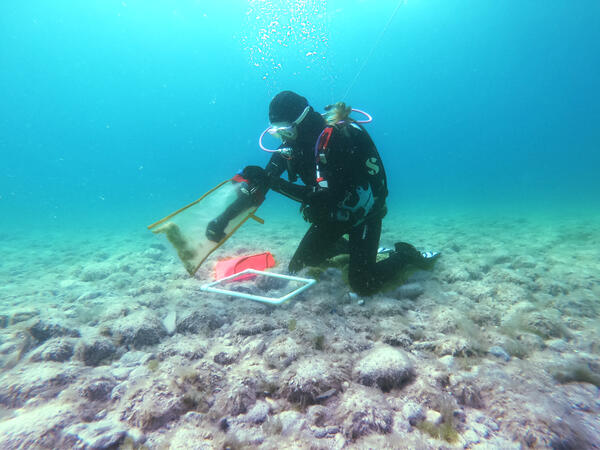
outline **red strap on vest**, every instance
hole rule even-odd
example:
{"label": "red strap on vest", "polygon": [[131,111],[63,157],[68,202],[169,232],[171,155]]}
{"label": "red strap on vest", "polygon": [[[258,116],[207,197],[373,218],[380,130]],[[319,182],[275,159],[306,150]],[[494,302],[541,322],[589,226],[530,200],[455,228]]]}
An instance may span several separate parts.
{"label": "red strap on vest", "polygon": [[328,144],[331,137],[333,131],[333,127],[326,127],[321,134],[319,141],[319,145],[318,147],[319,151],[325,150]]}
{"label": "red strap on vest", "polygon": [[[256,206],[260,205],[264,202],[265,198],[265,192],[259,191],[255,187],[250,190],[250,193],[254,201]],[[232,181],[239,183],[245,182],[252,187],[250,181],[246,179],[239,174],[236,174],[232,179]]]}
{"label": "red strap on vest", "polygon": [[325,152],[333,131],[333,127],[326,127],[319,136],[315,149],[316,175],[316,181],[319,186],[326,188],[327,186],[327,180],[321,175],[320,168],[320,163],[326,163]]}

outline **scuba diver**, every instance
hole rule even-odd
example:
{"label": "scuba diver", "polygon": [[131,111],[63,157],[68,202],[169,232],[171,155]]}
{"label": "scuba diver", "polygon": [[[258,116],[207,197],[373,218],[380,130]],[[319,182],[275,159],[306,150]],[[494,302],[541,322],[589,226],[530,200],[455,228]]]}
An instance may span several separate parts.
{"label": "scuba diver", "polygon": [[[251,205],[259,205],[269,189],[284,195],[300,203],[302,215],[311,225],[301,241],[289,264],[289,272],[295,273],[307,266],[317,265],[338,254],[350,254],[348,278],[351,288],[360,295],[371,295],[393,278],[408,264],[425,269],[430,268],[440,254],[435,252],[422,253],[409,243],[397,242],[393,250],[379,248],[382,219],[386,215],[387,179],[381,158],[370,136],[361,124],[372,120],[369,115],[359,110],[353,110],[365,115],[369,120],[357,121],[350,118],[351,108],[342,103],[329,106],[324,116],[314,110],[305,98],[291,91],[282,91],[270,101],[269,112],[270,127],[262,133],[259,143],[262,149],[274,153],[265,169],[255,166],[248,166],[233,179],[240,183],[237,200],[221,215],[209,223],[205,234],[211,240],[217,242],[224,237],[224,230],[229,220]],[[281,140],[282,144],[277,150],[268,150],[261,142],[267,132]],[[377,262],[377,253],[389,253],[387,258]],[[285,170],[288,174],[288,181],[280,177]],[[303,185],[295,183],[299,177]]]}

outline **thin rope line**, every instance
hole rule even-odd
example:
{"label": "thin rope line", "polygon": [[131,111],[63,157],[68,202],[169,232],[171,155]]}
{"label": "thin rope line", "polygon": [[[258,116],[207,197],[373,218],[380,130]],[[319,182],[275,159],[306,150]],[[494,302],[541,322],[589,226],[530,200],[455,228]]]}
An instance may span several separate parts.
{"label": "thin rope line", "polygon": [[401,6],[404,0],[399,0],[398,3],[383,29],[380,33],[377,39],[374,44],[371,48],[369,53],[367,57],[358,71],[355,76],[342,98],[344,101],[351,90],[354,86],[359,77],[371,58],[388,28]]}

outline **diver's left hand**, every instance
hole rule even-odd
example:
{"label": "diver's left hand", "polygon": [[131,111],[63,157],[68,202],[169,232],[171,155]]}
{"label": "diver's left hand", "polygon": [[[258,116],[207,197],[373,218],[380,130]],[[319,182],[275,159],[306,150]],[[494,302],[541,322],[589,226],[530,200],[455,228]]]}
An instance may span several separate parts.
{"label": "diver's left hand", "polygon": [[319,190],[309,194],[307,199],[301,207],[301,210],[304,220],[311,223],[316,223],[323,222],[330,219],[331,213],[329,192],[325,190]]}
{"label": "diver's left hand", "polygon": [[259,166],[247,166],[241,171],[241,176],[247,180],[250,185],[257,188],[261,192],[265,194],[269,187],[269,178],[265,170]]}
{"label": "diver's left hand", "polygon": [[224,230],[227,224],[217,218],[212,220],[207,226],[205,234],[208,239],[213,242],[219,242],[226,236]]}

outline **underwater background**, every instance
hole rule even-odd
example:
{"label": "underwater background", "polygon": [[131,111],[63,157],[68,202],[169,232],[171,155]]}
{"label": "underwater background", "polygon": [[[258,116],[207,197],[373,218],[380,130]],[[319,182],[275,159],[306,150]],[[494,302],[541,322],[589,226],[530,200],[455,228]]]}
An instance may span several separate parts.
{"label": "underwater background", "polygon": [[[269,155],[259,150],[258,137],[267,125],[268,101],[280,90],[292,89],[307,97],[317,111],[340,99],[375,116],[368,127],[386,165],[390,186],[389,209],[404,214],[494,214],[593,215],[599,213],[600,118],[600,4],[596,1],[492,2],[468,1],[191,1],[35,1],[2,3],[0,10],[0,213],[4,234],[48,229],[80,231],[88,227],[112,227],[112,231],[139,229],[192,200],[248,164],[266,165]],[[286,211],[295,216],[297,205],[270,193],[262,215]]]}
{"label": "underwater background", "polygon": [[[600,449],[600,3],[596,0],[213,1],[201,0],[3,0],[0,9],[0,448],[347,449]],[[214,280],[216,259],[273,252],[276,273],[284,273],[307,227],[293,201],[271,192],[257,213],[265,224],[250,220],[190,277],[169,242],[146,227],[194,200],[247,165],[266,165],[270,155],[260,150],[257,139],[268,125],[268,104],[275,93],[290,89],[306,96],[316,111],[341,100],[374,116],[368,128],[385,164],[390,193],[379,244],[388,247],[400,240],[442,254],[426,271],[407,266],[377,294],[360,298],[347,284],[348,256],[341,255],[299,272],[317,283],[278,306],[247,299],[284,297],[298,285],[269,275],[222,284],[246,298],[203,291],[203,284]],[[207,217],[201,203],[188,211]]]}

